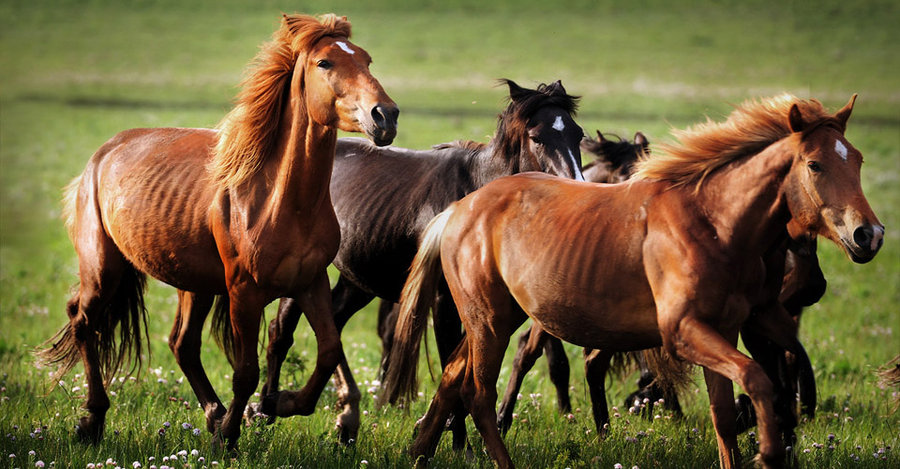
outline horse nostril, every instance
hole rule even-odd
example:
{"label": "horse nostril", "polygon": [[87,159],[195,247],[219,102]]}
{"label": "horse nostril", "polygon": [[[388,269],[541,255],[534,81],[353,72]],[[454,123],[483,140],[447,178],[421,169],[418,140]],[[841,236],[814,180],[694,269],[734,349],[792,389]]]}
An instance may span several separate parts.
{"label": "horse nostril", "polygon": [[869,226],[861,226],[856,229],[853,234],[853,238],[857,245],[862,247],[869,248],[872,239],[874,235],[873,229]]}
{"label": "horse nostril", "polygon": [[386,106],[379,104],[374,107],[371,112],[372,117],[375,123],[378,127],[386,130],[390,130],[396,128],[398,115],[399,115],[399,109],[395,106]]}

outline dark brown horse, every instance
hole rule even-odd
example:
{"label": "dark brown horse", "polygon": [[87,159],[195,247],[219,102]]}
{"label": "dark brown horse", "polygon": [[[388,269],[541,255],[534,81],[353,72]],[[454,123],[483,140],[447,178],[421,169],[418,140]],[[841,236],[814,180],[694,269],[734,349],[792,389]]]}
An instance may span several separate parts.
{"label": "dark brown horse", "polygon": [[[338,330],[359,310],[377,296],[391,302],[397,302],[426,223],[450,204],[498,177],[526,171],[541,171],[568,178],[581,179],[579,145],[584,133],[573,119],[577,106],[577,98],[569,95],[559,81],[533,90],[524,88],[509,80],[503,80],[509,88],[509,105],[499,116],[496,134],[489,143],[459,142],[439,145],[429,150],[412,150],[394,147],[377,148],[360,139],[339,139],[331,184],[331,194],[341,231],[341,245],[334,263],[341,275],[331,295]],[[267,353],[267,379],[263,389],[262,412],[271,415],[284,413],[277,406],[280,368],[293,341],[293,332],[304,309],[295,299],[285,299],[269,328],[270,341]],[[344,408],[337,420],[342,442],[355,439],[359,425],[359,392],[346,363],[341,363],[336,374],[339,405]],[[439,342],[444,360],[461,339],[458,317],[448,296],[437,306],[452,323],[442,329],[448,333]]]}
{"label": "dark brown horse", "polygon": [[[169,344],[206,414],[208,429],[234,447],[239,436],[243,410],[258,381],[257,336],[264,306],[278,297],[293,297],[303,304],[318,340],[318,360],[307,387],[291,396],[293,412],[309,414],[343,354],[339,334],[332,318],[326,269],[338,248],[339,232],[328,189],[338,129],[364,133],[380,145],[390,144],[396,133],[397,107],[368,70],[371,59],[365,51],[348,41],[352,29],[345,17],[286,15],[271,42],[264,46],[250,68],[236,105],[215,130],[175,128],[135,129],[117,134],[94,154],[82,175],[70,185],[67,210],[69,232],[79,258],[80,285],[68,306],[69,323],[52,339],[54,345],[42,353],[46,361],[60,364],[58,375],[67,372],[81,357],[88,382],[87,416],[82,418],[77,433],[91,442],[101,439],[109,401],[103,386],[130,356],[134,366],[140,366],[141,320],[145,321],[142,294],[147,274],[178,288],[179,310]],[[233,333],[233,346],[227,350],[234,368],[232,403],[226,412],[199,362],[202,325],[215,297],[220,295]]]}
{"label": "dark brown horse", "polygon": [[410,451],[414,457],[433,454],[448,415],[462,399],[483,438],[488,453],[502,467],[513,466],[496,425],[496,384],[502,358],[512,333],[528,316],[553,335],[577,345],[615,352],[663,346],[670,355],[703,367],[722,467],[739,466],[732,381],[737,382],[751,397],[759,426],[759,462],[765,466],[782,466],[785,454],[773,409],[773,385],[761,366],[735,348],[742,326],[752,323],[783,346],[793,346],[793,323],[783,308],[759,309],[765,292],[767,256],[786,229],[793,239],[820,234],[840,245],[854,262],[869,262],[882,246],[884,230],[862,193],[860,181],[861,154],[843,137],[855,98],[833,116],[818,102],[785,95],[742,105],[723,123],[708,122],[676,134],[680,143],[662,147],[662,153],[642,161],[632,182],[614,185],[582,183],[532,173],[501,178],[457,202],[433,220],[427,229],[405,288],[383,398],[389,401],[414,396],[419,345],[438,278],[443,273],[466,330],[466,340],[455,350]]}

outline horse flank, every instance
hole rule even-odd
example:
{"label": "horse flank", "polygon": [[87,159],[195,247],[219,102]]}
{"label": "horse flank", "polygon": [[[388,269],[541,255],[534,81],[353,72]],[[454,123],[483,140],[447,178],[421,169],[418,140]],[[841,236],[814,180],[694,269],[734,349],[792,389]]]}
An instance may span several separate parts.
{"label": "horse flank", "polygon": [[281,27],[273,33],[272,40],[264,44],[246,71],[235,106],[218,124],[219,137],[209,168],[216,182],[222,187],[234,187],[248,180],[274,151],[281,124],[280,116],[288,94],[286,88],[290,83],[294,65],[305,58],[300,54],[323,37],[330,36],[349,38],[351,34],[351,24],[345,17],[328,14],[318,18],[305,15],[284,15]]}
{"label": "horse flank", "polygon": [[816,99],[802,100],[786,93],[774,97],[758,100],[748,100],[734,110],[724,122],[706,121],[683,130],[673,129],[672,133],[678,142],[660,144],[653,149],[652,155],[638,161],[632,180],[653,179],[669,181],[675,186],[695,184],[698,189],[708,174],[740,158],[757,153],[771,144],[791,134],[788,116],[793,105],[797,105],[804,116],[823,122],[834,119]]}

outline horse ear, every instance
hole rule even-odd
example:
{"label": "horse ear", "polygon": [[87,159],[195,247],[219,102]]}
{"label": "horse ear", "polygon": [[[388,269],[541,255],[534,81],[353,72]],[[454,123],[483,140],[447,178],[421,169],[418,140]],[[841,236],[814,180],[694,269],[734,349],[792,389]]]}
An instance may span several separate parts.
{"label": "horse ear", "polygon": [[562,81],[558,79],[552,85],[558,93],[562,95],[566,95],[567,94],[565,89],[561,82]]}
{"label": "horse ear", "polygon": [[510,97],[514,102],[521,98],[524,94],[525,89],[521,87],[513,81],[509,79],[501,79],[509,86],[509,93]]}
{"label": "horse ear", "polygon": [[853,93],[848,103],[840,110],[835,114],[835,118],[840,122],[842,126],[846,129],[846,124],[852,112],[854,105],[856,99],[858,95]]}
{"label": "horse ear", "polygon": [[803,118],[802,114],[797,104],[796,103],[791,106],[788,117],[789,121],[789,125],[792,132],[801,132],[806,128],[806,123]]}
{"label": "horse ear", "polygon": [[634,144],[642,147],[646,147],[649,143],[647,139],[643,133],[639,131],[635,133],[634,140]]}
{"label": "horse ear", "polygon": [[601,132],[602,131],[596,130],[597,137],[597,141],[602,143],[603,142],[607,141]]}

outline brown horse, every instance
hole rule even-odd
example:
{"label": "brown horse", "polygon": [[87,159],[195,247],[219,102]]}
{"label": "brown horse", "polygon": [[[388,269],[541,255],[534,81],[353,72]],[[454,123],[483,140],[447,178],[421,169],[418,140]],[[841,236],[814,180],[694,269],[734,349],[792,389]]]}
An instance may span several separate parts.
{"label": "brown horse", "polygon": [[[205,412],[208,429],[234,447],[239,436],[243,410],[258,381],[258,332],[264,306],[278,297],[293,297],[302,303],[318,339],[317,367],[305,388],[291,396],[299,413],[309,414],[344,352],[331,313],[326,269],[338,248],[339,232],[328,189],[338,129],[364,133],[381,146],[391,143],[395,135],[398,109],[369,71],[370,55],[348,40],[352,29],[347,19],[328,14],[318,18],[286,14],[280,27],[256,57],[234,108],[215,130],[174,128],[136,129],[120,132],[94,154],[82,175],[70,184],[67,212],[69,232],[79,258],[80,287],[68,304],[69,323],[54,337],[52,347],[42,352],[46,362],[59,363],[58,375],[66,373],[81,356],[88,382],[87,411],[78,428],[79,436],[92,442],[101,439],[109,400],[103,386],[130,356],[133,370],[140,365],[141,321],[146,321],[142,298],[146,274],[178,288],[179,311],[169,344]],[[215,297],[221,295],[234,334],[232,347],[226,350],[234,366],[233,400],[226,412],[199,362],[202,325]]]}
{"label": "brown horse", "polygon": [[[414,395],[419,344],[437,277],[444,275],[466,330],[466,339],[455,351],[410,451],[413,456],[433,454],[448,414],[461,398],[482,435],[488,453],[502,467],[513,467],[495,422],[496,382],[509,337],[528,316],[554,336],[578,345],[612,351],[638,350],[662,345],[673,356],[703,367],[722,467],[739,466],[732,381],[737,382],[752,398],[759,426],[759,461],[765,466],[782,466],[785,454],[773,410],[773,385],[760,365],[736,349],[737,338],[766,284],[764,258],[786,229],[792,238],[820,234],[840,245],[854,262],[869,262],[882,246],[884,230],[862,193],[860,181],[861,154],[843,137],[855,98],[833,116],[818,102],[785,95],[743,104],[723,123],[709,122],[676,134],[681,143],[661,147],[663,153],[642,161],[632,182],[615,185],[581,183],[531,173],[501,178],[457,202],[433,220],[425,234],[405,288],[383,399],[390,401]],[[794,324],[782,308],[755,312],[754,322],[763,326]],[[796,331],[762,328],[782,340]]]}

